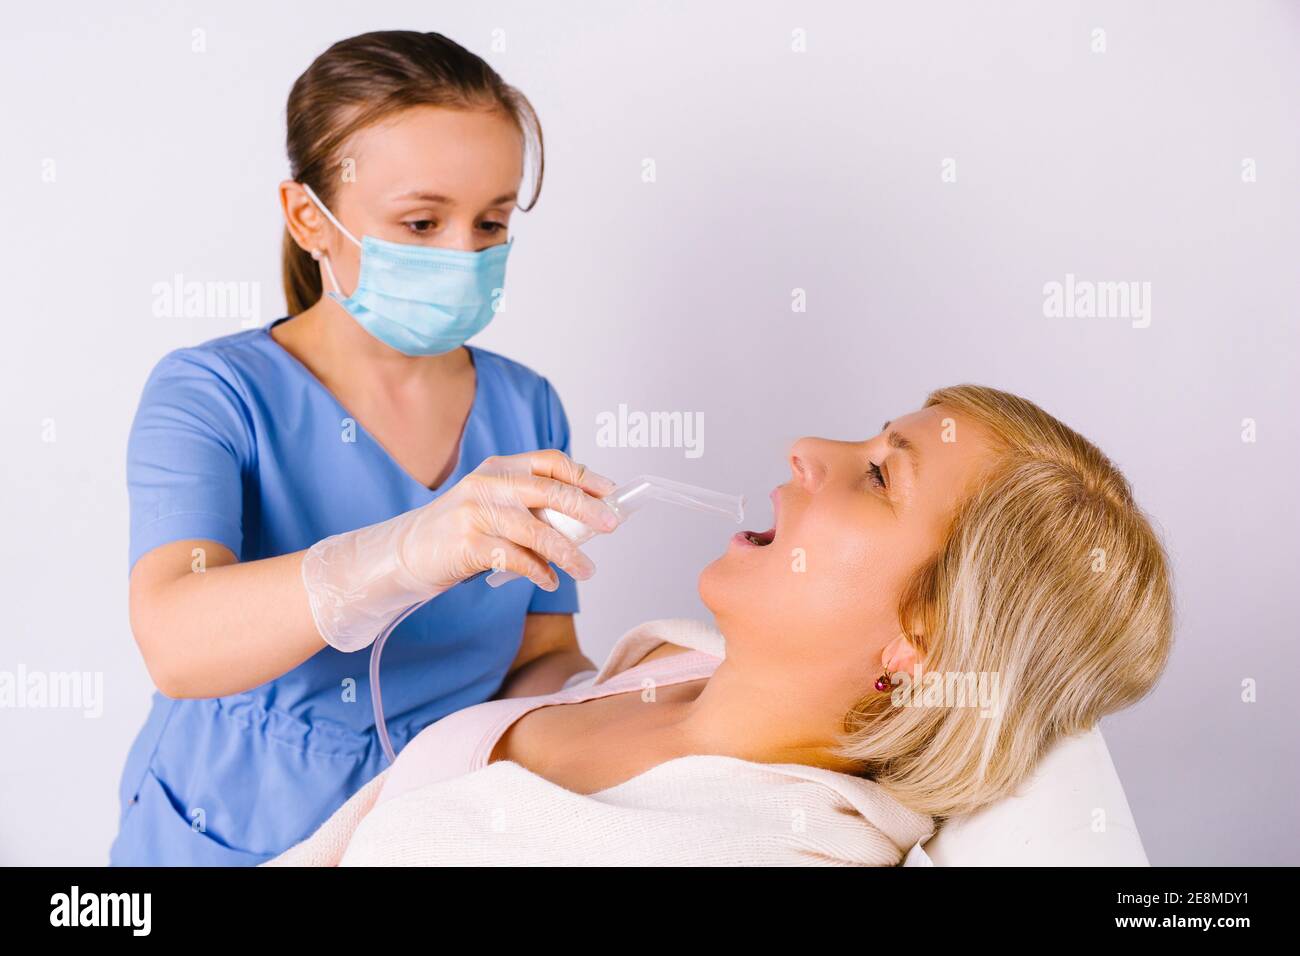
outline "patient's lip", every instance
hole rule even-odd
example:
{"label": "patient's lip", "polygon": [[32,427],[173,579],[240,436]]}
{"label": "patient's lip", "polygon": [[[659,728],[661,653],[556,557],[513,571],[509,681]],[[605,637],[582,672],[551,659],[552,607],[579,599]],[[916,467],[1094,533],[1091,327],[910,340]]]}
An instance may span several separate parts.
{"label": "patient's lip", "polygon": [[774,488],[769,496],[773,506],[773,528],[778,527],[780,502],[779,497],[781,486]]}

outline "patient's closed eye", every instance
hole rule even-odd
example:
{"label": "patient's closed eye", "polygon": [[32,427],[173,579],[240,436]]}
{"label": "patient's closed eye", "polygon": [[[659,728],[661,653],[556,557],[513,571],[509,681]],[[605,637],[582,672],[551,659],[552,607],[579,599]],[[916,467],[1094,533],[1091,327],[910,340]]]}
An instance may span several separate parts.
{"label": "patient's closed eye", "polygon": [[876,486],[880,488],[886,488],[886,483],[884,477],[879,465],[873,462],[871,462],[865,476]]}

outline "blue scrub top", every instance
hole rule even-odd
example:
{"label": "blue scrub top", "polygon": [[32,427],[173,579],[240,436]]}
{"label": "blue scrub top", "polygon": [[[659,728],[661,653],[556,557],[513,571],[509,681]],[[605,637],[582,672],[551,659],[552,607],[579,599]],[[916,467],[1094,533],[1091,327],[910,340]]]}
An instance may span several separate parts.
{"label": "blue scrub top", "polygon": [[[414,480],[349,414],[315,376],[271,337],[269,325],[171,352],[156,365],[145,386],[129,438],[127,471],[131,518],[130,563],[160,545],[183,539],[214,539],[245,562],[300,551],[327,536],[382,521],[434,500],[487,457],[555,447],[569,453],[569,426],[562,404],[546,378],[495,353],[467,345],[476,371],[476,391],[453,473],[434,491]],[[123,817],[109,857],[113,865],[248,865],[263,862],[307,837],[356,791],[386,766],[373,721],[367,651],[346,654],[328,646],[290,672],[245,693],[205,700],[173,700],[155,692],[150,714],[129,753],[120,786]],[[413,613],[391,636],[382,655],[382,692],[389,732],[398,751],[420,730],[448,713],[487,700],[498,690],[520,646],[525,617],[530,612],[575,613],[578,605],[574,580],[556,568],[561,586],[549,593],[523,578],[492,590],[481,575],[444,593]]]}

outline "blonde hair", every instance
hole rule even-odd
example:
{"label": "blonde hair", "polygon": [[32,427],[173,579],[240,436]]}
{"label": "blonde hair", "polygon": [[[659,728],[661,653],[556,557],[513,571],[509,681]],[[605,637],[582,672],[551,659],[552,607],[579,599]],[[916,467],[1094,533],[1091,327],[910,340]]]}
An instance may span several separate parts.
{"label": "blonde hair", "polygon": [[1135,703],[1152,688],[1164,667],[1173,641],[1172,593],[1164,548],[1134,500],[1128,481],[1096,446],[1024,398],[986,387],[963,385],[937,390],[925,400],[983,425],[993,439],[994,461],[955,512],[944,544],[904,591],[899,610],[900,626],[911,637],[925,672],[942,675],[995,675],[1001,699],[991,716],[974,706],[896,706],[889,693],[873,692],[848,714],[840,751],[908,807],[938,818],[967,813],[1013,792],[1057,738],[1092,728],[1102,716]]}

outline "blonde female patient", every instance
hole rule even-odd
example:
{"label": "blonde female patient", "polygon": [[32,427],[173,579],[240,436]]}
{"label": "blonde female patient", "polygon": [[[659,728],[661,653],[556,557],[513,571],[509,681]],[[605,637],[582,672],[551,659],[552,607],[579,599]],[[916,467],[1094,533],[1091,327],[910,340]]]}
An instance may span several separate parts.
{"label": "blonde female patient", "polygon": [[[790,479],[773,491],[774,528],[740,535],[699,576],[700,595],[716,622],[656,621],[624,634],[602,667],[548,696],[491,700],[446,716],[415,737],[391,767],[358,792],[313,835],[270,865],[498,864],[619,865],[895,865],[949,816],[971,812],[1012,792],[1057,738],[1084,730],[1148,693],[1163,669],[1171,645],[1172,601],[1165,554],[1123,476],[1096,446],[1027,400],[994,389],[965,385],[935,391],[920,410],[895,417],[878,433],[859,441],[801,439],[789,450]],[[997,705],[973,697],[934,701],[898,692],[926,673],[993,676]]]}

